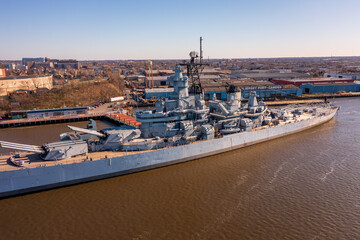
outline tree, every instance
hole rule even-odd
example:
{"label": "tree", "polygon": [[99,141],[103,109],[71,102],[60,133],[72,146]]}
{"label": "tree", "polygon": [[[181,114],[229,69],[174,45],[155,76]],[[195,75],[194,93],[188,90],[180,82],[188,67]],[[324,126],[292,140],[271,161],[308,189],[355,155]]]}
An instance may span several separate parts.
{"label": "tree", "polygon": [[123,91],[125,87],[124,77],[117,71],[115,72],[113,72],[110,77],[110,83],[111,83],[117,88],[121,91],[123,92]]}

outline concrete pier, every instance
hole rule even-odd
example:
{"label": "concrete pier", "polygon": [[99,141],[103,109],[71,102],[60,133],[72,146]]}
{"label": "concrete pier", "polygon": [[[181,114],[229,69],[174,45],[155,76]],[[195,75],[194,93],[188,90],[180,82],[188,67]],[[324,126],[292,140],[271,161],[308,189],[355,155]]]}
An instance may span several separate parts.
{"label": "concrete pier", "polygon": [[18,119],[6,120],[0,121],[0,128],[17,127],[27,126],[40,125],[60,123],[82,121],[86,121],[90,119],[101,120],[108,120],[118,125],[127,125],[135,127],[139,127],[141,123],[137,121],[134,117],[129,116],[125,114],[115,113],[93,113],[91,114],[84,114],[70,115],[54,117],[32,118]]}

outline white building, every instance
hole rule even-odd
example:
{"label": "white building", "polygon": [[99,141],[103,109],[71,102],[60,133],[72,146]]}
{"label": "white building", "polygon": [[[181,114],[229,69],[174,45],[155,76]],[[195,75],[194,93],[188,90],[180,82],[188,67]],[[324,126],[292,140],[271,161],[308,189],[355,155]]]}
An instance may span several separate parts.
{"label": "white building", "polygon": [[343,78],[356,80],[360,80],[360,73],[354,73],[334,74],[326,73],[325,72],[324,77],[326,77]]}

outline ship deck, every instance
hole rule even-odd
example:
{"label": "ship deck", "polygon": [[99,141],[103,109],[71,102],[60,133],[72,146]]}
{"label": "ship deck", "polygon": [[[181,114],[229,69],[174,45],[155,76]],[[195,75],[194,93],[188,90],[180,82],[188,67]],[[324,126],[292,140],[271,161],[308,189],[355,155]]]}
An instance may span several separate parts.
{"label": "ship deck", "polygon": [[21,158],[16,158],[16,160],[24,160],[25,164],[20,167],[16,166],[9,161],[10,155],[6,155],[0,156],[0,172],[7,171],[11,171],[20,169],[25,168],[31,168],[44,167],[60,165],[78,163],[86,161],[94,161],[102,159],[107,158],[119,157],[124,156],[146,152],[154,151],[156,150],[144,150],[146,151],[126,152],[115,152],[109,151],[95,152],[89,153],[85,155],[81,155],[66,159],[55,161],[45,161],[41,159],[37,153],[27,152],[21,152]]}

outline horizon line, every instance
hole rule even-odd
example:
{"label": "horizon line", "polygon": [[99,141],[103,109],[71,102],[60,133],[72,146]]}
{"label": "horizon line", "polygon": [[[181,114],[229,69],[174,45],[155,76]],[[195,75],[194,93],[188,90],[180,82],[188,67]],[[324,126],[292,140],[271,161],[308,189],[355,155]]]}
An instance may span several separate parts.
{"label": "horizon line", "polygon": [[[237,60],[258,59],[289,59],[310,58],[345,58],[360,57],[360,55],[332,55],[330,56],[300,56],[278,57],[245,57],[223,58],[203,58],[204,61],[209,60]],[[184,59],[185,58],[152,58],[154,59],[149,58],[119,59],[79,59],[79,60],[75,58],[53,58],[53,59],[70,60],[74,60],[86,62],[87,61],[145,61],[149,60],[158,61],[179,61],[188,60],[188,58]],[[0,59],[0,61],[22,61],[22,59],[16,60],[4,59]],[[42,58],[40,57],[23,57],[26,58]],[[47,57],[42,57],[45,58]]]}

